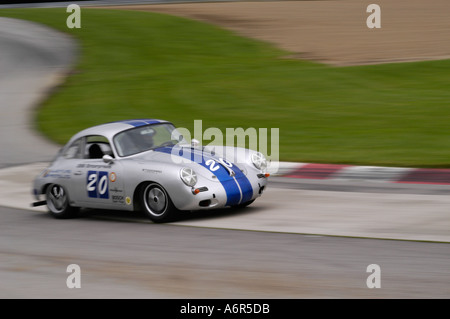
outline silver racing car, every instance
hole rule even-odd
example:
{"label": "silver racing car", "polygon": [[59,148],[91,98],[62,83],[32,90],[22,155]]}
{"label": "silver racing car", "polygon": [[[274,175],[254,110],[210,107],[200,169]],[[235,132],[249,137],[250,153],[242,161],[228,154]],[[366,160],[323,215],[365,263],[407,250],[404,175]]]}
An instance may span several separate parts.
{"label": "silver racing car", "polygon": [[250,204],[263,193],[269,176],[266,172],[267,163],[265,157],[259,152],[243,148],[233,147],[202,147],[186,141],[171,122],[151,119],[140,119],[114,122],[88,128],[74,135],[60,151],[53,162],[34,181],[33,193],[36,199],[32,206],[47,205],[51,215],[57,218],[69,218],[75,216],[79,208],[111,209],[128,211],[141,210],[154,222],[172,221],[179,211],[188,211],[229,207],[243,207]]}

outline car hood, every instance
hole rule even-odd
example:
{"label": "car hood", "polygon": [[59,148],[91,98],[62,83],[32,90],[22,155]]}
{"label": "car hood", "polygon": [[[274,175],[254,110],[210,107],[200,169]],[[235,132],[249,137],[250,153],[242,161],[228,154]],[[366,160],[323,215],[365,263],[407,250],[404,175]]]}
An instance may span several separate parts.
{"label": "car hood", "polygon": [[182,167],[189,167],[206,177],[212,177],[213,175],[221,180],[233,179],[235,177],[239,177],[245,173],[240,167],[243,164],[237,164],[226,160],[203,149],[191,147],[172,146],[170,147],[161,147],[145,153],[138,157],[141,160],[148,161],[153,163],[157,162],[175,165]]}

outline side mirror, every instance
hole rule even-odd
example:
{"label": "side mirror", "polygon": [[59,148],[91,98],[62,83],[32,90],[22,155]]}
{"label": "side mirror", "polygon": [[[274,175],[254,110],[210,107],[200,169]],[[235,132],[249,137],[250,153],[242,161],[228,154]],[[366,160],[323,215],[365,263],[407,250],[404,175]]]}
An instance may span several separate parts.
{"label": "side mirror", "polygon": [[105,163],[110,164],[114,163],[114,158],[112,156],[108,155],[104,155],[102,158]]}

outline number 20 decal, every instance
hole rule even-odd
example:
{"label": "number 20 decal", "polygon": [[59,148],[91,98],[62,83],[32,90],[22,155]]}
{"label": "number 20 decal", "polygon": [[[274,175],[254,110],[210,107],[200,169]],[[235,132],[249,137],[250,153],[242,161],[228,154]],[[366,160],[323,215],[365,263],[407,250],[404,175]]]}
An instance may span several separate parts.
{"label": "number 20 decal", "polygon": [[92,198],[98,198],[109,199],[109,185],[108,172],[102,171],[88,171],[87,178],[87,188],[88,196]]}

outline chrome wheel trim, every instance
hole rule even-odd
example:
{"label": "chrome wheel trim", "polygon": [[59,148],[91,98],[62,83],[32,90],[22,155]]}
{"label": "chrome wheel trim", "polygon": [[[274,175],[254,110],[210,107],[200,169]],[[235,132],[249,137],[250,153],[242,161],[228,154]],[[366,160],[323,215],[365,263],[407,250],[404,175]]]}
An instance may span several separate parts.
{"label": "chrome wheel trim", "polygon": [[67,209],[68,205],[68,199],[67,194],[63,187],[59,185],[55,184],[51,184],[53,185],[50,185],[47,191],[47,195],[46,202],[47,200],[47,205],[51,212],[56,213],[54,214],[59,214],[63,212]]}
{"label": "chrome wheel trim", "polygon": [[144,200],[147,211],[152,215],[158,217],[162,216],[166,212],[168,204],[168,197],[164,189],[156,184],[151,184],[146,187],[144,194]]}

